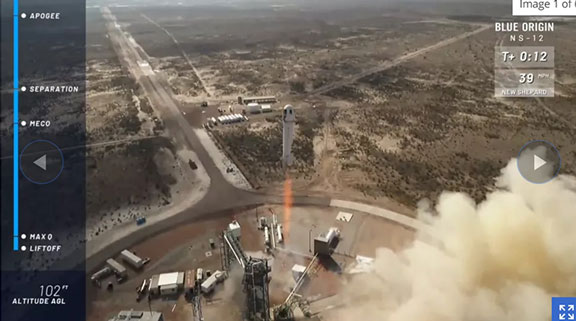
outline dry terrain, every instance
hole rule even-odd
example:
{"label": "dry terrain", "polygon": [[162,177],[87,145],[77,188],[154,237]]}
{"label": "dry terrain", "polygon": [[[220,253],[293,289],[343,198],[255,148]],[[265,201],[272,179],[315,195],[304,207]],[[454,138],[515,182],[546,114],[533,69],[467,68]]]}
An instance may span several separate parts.
{"label": "dry terrain", "polygon": [[[114,7],[112,11],[122,26],[141,47],[141,55],[147,59],[157,76],[165,80],[182,111],[192,112],[186,118],[193,127],[202,124],[221,107],[224,114],[238,96],[270,94],[280,98],[271,114],[249,115],[250,121],[235,125],[215,126],[212,133],[218,144],[236,164],[253,186],[279,191],[285,178],[280,166],[281,132],[280,109],[286,102],[296,106],[298,119],[294,151],[296,162],[289,174],[297,192],[320,193],[412,207],[422,198],[434,199],[443,190],[464,191],[481,200],[503,166],[527,141],[544,138],[558,146],[564,158],[563,173],[573,173],[574,147],[574,81],[576,70],[574,58],[570,54],[575,45],[569,34],[574,22],[558,24],[556,32],[545,41],[556,45],[557,97],[550,99],[498,99],[493,97],[493,48],[504,41],[489,28],[494,18],[469,13],[443,14],[435,10],[392,10],[359,8],[355,10],[274,10],[267,8],[247,10],[235,8]],[[211,109],[201,110],[196,107],[204,100],[210,101]],[[234,112],[241,112],[242,106],[234,106]]]}
{"label": "dry terrain", "polygon": [[[424,198],[435,199],[442,190],[467,192],[478,200],[482,199],[507,161],[516,156],[523,144],[536,139],[548,140],[558,147],[563,157],[562,173],[574,173],[576,156],[574,123],[576,95],[573,84],[576,73],[576,60],[569,53],[576,45],[569,34],[573,24],[558,26],[551,42],[556,46],[556,97],[543,99],[494,99],[493,58],[494,47],[500,40],[490,29],[415,57],[408,61],[369,75],[347,85],[330,90],[325,96],[288,95],[282,101],[292,103],[298,107],[297,139],[293,148],[297,162],[290,174],[299,190],[309,192],[328,192],[354,198],[369,198],[375,201],[390,199],[411,207]],[[281,123],[278,114],[252,118],[252,123],[214,128],[216,135],[246,169],[247,177],[259,181],[259,186],[280,187],[284,177],[278,166],[281,141]]]}
{"label": "dry terrain", "polygon": [[163,122],[139,86],[122,63],[113,48],[105,27],[105,22],[99,10],[89,10],[87,30],[88,30],[86,115],[87,133],[87,233],[90,240],[115,226],[128,222],[132,223],[136,218],[148,215],[165,209],[183,197],[185,192],[192,190],[194,179],[190,175],[186,157],[181,157],[182,152],[176,149],[171,138],[165,134]]}
{"label": "dry terrain", "polygon": [[393,15],[380,11],[376,13],[358,12],[303,11],[295,10],[277,11],[273,10],[199,9],[182,8],[176,12],[171,8],[114,8],[114,13],[149,55],[153,57],[151,64],[158,70],[165,72],[175,93],[181,95],[181,99],[206,95],[201,82],[212,96],[235,98],[240,95],[303,93],[356,73],[399,55],[467,31],[473,30],[475,26],[465,23],[436,23],[432,21],[423,21],[408,13]]}

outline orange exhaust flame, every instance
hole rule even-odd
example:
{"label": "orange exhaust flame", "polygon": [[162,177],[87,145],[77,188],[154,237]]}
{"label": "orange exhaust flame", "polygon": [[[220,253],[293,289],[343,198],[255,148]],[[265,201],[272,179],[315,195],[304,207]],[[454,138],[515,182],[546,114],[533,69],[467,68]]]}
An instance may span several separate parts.
{"label": "orange exhaust flame", "polygon": [[293,202],[292,187],[292,181],[287,175],[284,184],[284,202],[283,225],[283,230],[284,237],[287,241],[290,233],[291,211]]}

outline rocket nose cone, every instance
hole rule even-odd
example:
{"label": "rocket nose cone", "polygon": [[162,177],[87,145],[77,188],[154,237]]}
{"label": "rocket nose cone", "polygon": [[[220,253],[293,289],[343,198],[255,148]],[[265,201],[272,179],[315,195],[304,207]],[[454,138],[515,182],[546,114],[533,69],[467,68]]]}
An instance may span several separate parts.
{"label": "rocket nose cone", "polygon": [[295,113],[293,108],[291,105],[287,105],[284,107],[283,114],[283,120],[286,121],[295,121]]}

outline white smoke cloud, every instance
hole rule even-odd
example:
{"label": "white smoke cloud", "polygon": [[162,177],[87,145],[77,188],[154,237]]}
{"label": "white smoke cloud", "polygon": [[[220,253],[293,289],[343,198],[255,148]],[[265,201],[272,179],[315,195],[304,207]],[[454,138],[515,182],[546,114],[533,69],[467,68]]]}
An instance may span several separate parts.
{"label": "white smoke cloud", "polygon": [[497,184],[498,189],[488,195],[484,202],[477,204],[467,195],[460,193],[443,193],[436,207],[436,215],[432,216],[429,209],[420,211],[420,215],[428,220],[439,242],[433,246],[417,239],[410,248],[398,253],[385,249],[378,249],[372,273],[357,276],[350,281],[342,294],[347,307],[326,314],[326,320],[347,321],[359,320],[366,321],[535,321],[550,320],[551,296],[576,296],[576,178],[563,176],[543,185],[530,184],[521,177],[516,167],[516,160],[512,160],[503,170]]}

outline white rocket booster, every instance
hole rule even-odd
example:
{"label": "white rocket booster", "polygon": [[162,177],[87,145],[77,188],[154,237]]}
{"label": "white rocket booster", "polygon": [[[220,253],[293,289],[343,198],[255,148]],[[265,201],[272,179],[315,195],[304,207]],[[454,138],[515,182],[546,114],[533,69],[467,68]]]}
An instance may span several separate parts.
{"label": "white rocket booster", "polygon": [[293,161],[291,148],[294,138],[294,133],[295,115],[293,107],[290,105],[286,105],[283,110],[283,147],[282,162],[284,166],[291,166]]}

